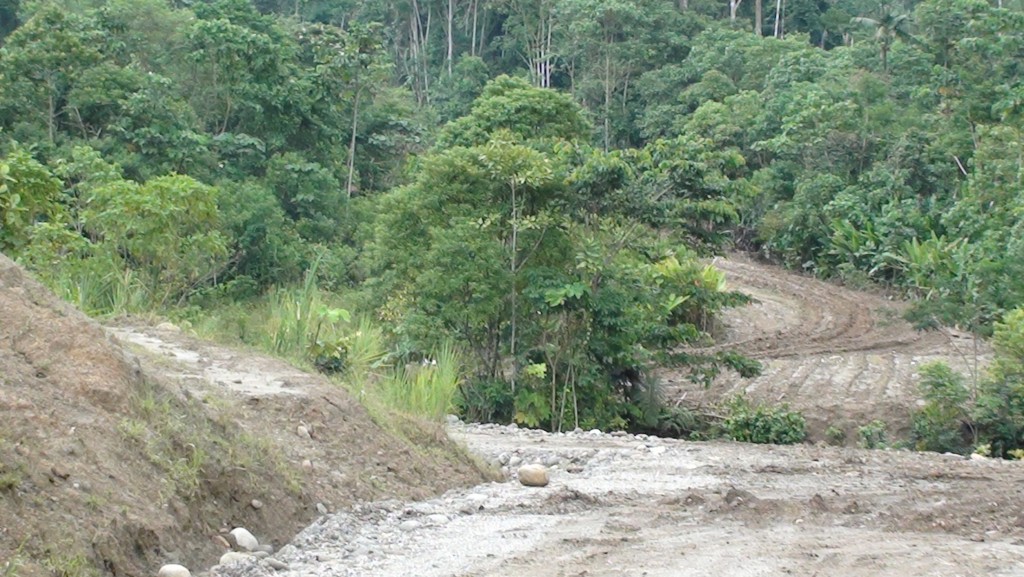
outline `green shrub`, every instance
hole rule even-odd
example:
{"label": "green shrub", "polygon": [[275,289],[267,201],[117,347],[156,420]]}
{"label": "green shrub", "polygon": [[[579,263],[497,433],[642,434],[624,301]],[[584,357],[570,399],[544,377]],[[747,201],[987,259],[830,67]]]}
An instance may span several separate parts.
{"label": "green shrub", "polygon": [[824,432],[827,443],[834,446],[841,446],[845,445],[846,439],[846,432],[841,428],[836,425],[831,425]]}
{"label": "green shrub", "polygon": [[916,450],[965,454],[969,452],[973,443],[972,435],[974,428],[970,420],[971,404],[970,395],[963,376],[941,363],[931,363],[921,368],[922,379],[919,385],[926,404],[914,413],[912,435]]}
{"label": "green shrub", "polygon": [[679,438],[687,438],[702,437],[708,428],[707,420],[701,418],[693,411],[685,407],[679,406],[677,407],[666,407],[661,410],[655,431],[658,435]]}
{"label": "green shrub", "polygon": [[882,421],[878,420],[874,420],[867,424],[858,428],[858,433],[859,443],[862,448],[871,449],[876,449],[885,447],[887,442],[887,425]]}
{"label": "green shrub", "polygon": [[991,445],[994,455],[1006,457],[1011,450],[1024,448],[1024,308],[1019,308],[1005,315],[1003,322],[996,323],[993,338],[996,356],[981,387],[975,413],[980,438]]}
{"label": "green shrub", "polygon": [[727,414],[722,425],[726,435],[736,441],[756,443],[785,444],[793,444],[801,442],[806,438],[806,421],[801,413],[789,410],[788,405],[770,406],[762,404],[752,405],[743,395],[735,397],[726,404]]}
{"label": "green shrub", "polygon": [[458,410],[468,421],[477,422],[511,422],[515,409],[515,400],[508,383],[499,379],[478,378],[466,382],[460,387],[457,402]]}

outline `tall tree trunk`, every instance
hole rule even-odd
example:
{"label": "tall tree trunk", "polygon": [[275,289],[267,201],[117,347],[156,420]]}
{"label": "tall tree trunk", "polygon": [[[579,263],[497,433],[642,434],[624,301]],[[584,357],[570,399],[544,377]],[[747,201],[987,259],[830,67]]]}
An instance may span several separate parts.
{"label": "tall tree trunk", "polygon": [[422,45],[421,34],[421,24],[419,12],[419,6],[417,0],[412,0],[409,25],[410,49],[411,62],[410,71],[413,81],[413,87],[416,94],[418,104],[421,105],[425,104],[425,93],[421,84],[419,65],[420,67],[420,50]]}
{"label": "tall tree trunk", "polygon": [[605,71],[604,86],[605,90],[604,101],[604,149],[606,152],[610,150],[610,117],[612,90],[611,81],[611,65],[610,48],[606,46],[605,63]]}
{"label": "tall tree trunk", "polygon": [[454,6],[455,0],[448,0],[447,7],[447,52],[446,56],[447,64],[447,71],[449,76],[452,76],[453,48],[454,22]]}
{"label": "tall tree trunk", "polygon": [[754,30],[757,36],[763,36],[763,11],[762,0],[755,0],[755,19]]}
{"label": "tall tree trunk", "polygon": [[517,253],[518,229],[516,188],[515,179],[510,180],[512,199],[512,235],[511,276],[512,284],[510,296],[511,296],[511,331],[510,354],[512,358],[513,366],[511,378],[511,391],[515,393],[517,372],[516,350],[517,326],[516,320],[517,310],[517,302],[516,277],[517,265],[516,261]]}
{"label": "tall tree trunk", "polygon": [[688,10],[688,0],[678,0],[678,7],[680,11],[684,11]]}
{"label": "tall tree trunk", "polygon": [[356,78],[356,89],[353,101],[353,110],[351,124],[351,132],[348,153],[348,170],[346,186],[347,197],[351,198],[353,189],[354,163],[356,148],[357,125],[358,121],[358,113],[362,88],[359,83],[358,75]]}
{"label": "tall tree trunk", "polygon": [[545,60],[544,83],[545,88],[551,88],[551,59],[550,55],[552,54],[552,31],[554,26],[553,22],[549,21],[547,27],[545,45]]}
{"label": "tall tree trunk", "polygon": [[472,23],[470,52],[471,56],[477,56],[477,51],[476,47],[477,37],[478,11],[479,7],[479,0],[472,0],[471,5]]}
{"label": "tall tree trunk", "polygon": [[729,0],[730,22],[735,22],[736,18],[737,11],[742,1],[743,0]]}
{"label": "tall tree trunk", "polygon": [[774,35],[775,38],[780,38],[780,34],[781,28],[780,29],[781,19],[781,12],[782,0],[777,0],[776,10],[775,14]]}
{"label": "tall tree trunk", "polygon": [[479,42],[476,53],[478,56],[482,56],[484,51],[484,47],[486,40],[486,34],[484,33],[489,23],[489,19],[490,13],[487,11],[485,11],[480,26],[480,32],[478,36]]}
{"label": "tall tree trunk", "polygon": [[51,81],[48,97],[48,106],[47,115],[48,133],[49,141],[51,144],[55,142],[56,106],[56,101],[54,94],[55,89]]}

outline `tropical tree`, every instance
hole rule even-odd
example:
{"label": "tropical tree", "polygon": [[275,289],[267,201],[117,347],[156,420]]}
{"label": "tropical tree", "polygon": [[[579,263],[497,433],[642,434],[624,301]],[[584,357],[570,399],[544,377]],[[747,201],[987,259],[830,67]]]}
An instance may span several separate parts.
{"label": "tropical tree", "polygon": [[896,40],[911,41],[913,38],[909,31],[910,18],[909,14],[898,14],[891,7],[887,7],[874,17],[861,16],[852,18],[851,21],[862,25],[873,30],[873,38],[879,47],[883,72],[889,72],[888,56],[893,44]]}

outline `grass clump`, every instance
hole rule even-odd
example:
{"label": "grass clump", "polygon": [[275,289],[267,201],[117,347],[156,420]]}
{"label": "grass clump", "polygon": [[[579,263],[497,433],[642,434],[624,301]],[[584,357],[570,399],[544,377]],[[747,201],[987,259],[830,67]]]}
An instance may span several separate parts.
{"label": "grass clump", "polygon": [[828,444],[834,446],[844,446],[846,441],[846,433],[842,428],[837,425],[830,425],[824,432],[825,437]]}
{"label": "grass clump", "polygon": [[393,367],[373,385],[374,392],[388,406],[415,415],[433,420],[440,420],[452,410],[458,389],[463,377],[463,364],[458,349],[450,343],[445,343],[431,355],[420,362]]}
{"label": "grass clump", "polygon": [[863,448],[868,449],[877,449],[886,447],[888,442],[887,426],[885,422],[878,420],[874,420],[869,423],[858,428],[859,445]]}
{"label": "grass clump", "polygon": [[196,328],[201,334],[222,340],[240,341],[301,366],[312,367],[336,380],[376,413],[398,412],[432,421],[440,421],[453,410],[465,369],[461,351],[451,343],[442,343],[437,349],[410,362],[391,352],[384,331],[375,323],[364,316],[355,317],[339,304],[341,299],[323,292],[316,286],[314,268],[307,273],[305,282],[299,287],[272,289],[249,307],[228,306],[206,317]]}
{"label": "grass clump", "polygon": [[99,574],[84,554],[71,554],[64,552],[60,552],[49,550],[48,555],[43,564],[51,573],[55,577],[91,577]]}
{"label": "grass clump", "polygon": [[3,463],[0,463],[0,492],[13,491],[20,485],[23,479],[23,474],[20,468],[13,468],[8,466]]}

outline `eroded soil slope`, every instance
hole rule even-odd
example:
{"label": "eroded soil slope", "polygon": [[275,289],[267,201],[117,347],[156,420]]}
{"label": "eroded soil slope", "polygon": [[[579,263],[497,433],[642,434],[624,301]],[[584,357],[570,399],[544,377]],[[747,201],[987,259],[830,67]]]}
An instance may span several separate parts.
{"label": "eroded soil slope", "polygon": [[920,397],[918,392],[919,368],[927,362],[943,361],[965,372],[975,371],[988,360],[988,347],[963,333],[951,330],[920,332],[901,318],[906,304],[875,294],[851,290],[753,261],[741,255],[715,259],[714,264],[726,273],[730,289],[745,292],[756,300],[751,304],[725,313],[720,344],[707,350],[732,349],[763,362],[765,369],[761,377],[745,380],[733,374],[722,375],[709,390],[689,382],[679,373],[667,372],[662,376],[670,386],[672,401],[694,405],[709,404],[742,392],[759,401],[786,403],[802,411],[807,419],[812,440],[822,440],[823,431],[831,425],[843,430],[849,443],[856,440],[856,429],[876,419],[887,423],[890,437],[907,437],[910,425],[910,416]]}
{"label": "eroded soil slope", "polygon": [[163,563],[181,563],[193,567],[211,566],[224,551],[223,533],[236,526],[245,526],[267,544],[280,545],[318,516],[356,503],[385,497],[424,498],[456,486],[472,485],[485,479],[436,427],[399,420],[387,430],[377,425],[362,406],[336,385],[264,356],[201,343],[171,326],[121,325],[110,332],[51,294],[6,257],[0,254],[0,575],[23,577],[50,575],[153,575]]}

